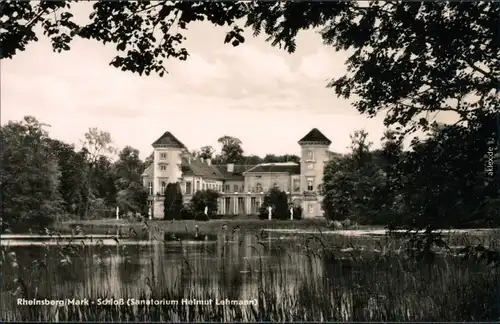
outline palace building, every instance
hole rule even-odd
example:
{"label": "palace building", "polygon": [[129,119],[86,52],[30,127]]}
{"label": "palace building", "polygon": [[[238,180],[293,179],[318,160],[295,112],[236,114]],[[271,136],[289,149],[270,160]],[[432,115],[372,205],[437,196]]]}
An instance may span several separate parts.
{"label": "palace building", "polygon": [[154,218],[163,218],[164,192],[168,183],[180,182],[184,202],[191,200],[193,194],[199,190],[213,189],[219,192],[221,196],[218,202],[218,214],[229,215],[256,215],[266,193],[270,188],[278,187],[289,195],[290,201],[303,207],[303,218],[323,216],[320,191],[324,167],[330,159],[340,155],[329,151],[330,140],[315,128],[298,141],[301,150],[300,163],[289,162],[283,163],[263,163],[256,165],[239,165],[235,164],[217,165],[212,164],[210,159],[193,158],[184,144],[169,132],[166,132],[152,144],[154,151],[154,161],[143,173],[143,183],[149,192],[148,202]]}

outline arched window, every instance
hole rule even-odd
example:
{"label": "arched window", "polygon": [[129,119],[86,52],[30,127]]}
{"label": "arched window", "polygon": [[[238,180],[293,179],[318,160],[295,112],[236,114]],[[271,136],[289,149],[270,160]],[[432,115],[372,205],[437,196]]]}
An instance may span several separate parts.
{"label": "arched window", "polygon": [[261,183],[257,183],[256,186],[256,191],[258,192],[262,192],[263,190]]}
{"label": "arched window", "polygon": [[164,195],[165,193],[166,186],[166,182],[164,181],[162,181],[161,184],[161,192],[160,190],[161,195]]}

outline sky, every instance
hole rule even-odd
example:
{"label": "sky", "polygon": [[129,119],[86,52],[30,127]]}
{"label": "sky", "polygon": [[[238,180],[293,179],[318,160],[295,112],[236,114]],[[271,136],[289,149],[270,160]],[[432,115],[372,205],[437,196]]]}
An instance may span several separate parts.
{"label": "sky", "polygon": [[[349,135],[359,129],[367,130],[374,149],[379,147],[384,128],[382,115],[370,119],[359,114],[349,100],[337,98],[333,89],[326,88],[329,79],[342,76],[346,71],[345,62],[349,54],[323,45],[320,36],[312,31],[303,32],[297,38],[297,51],[292,54],[266,43],[264,37],[254,38],[246,31],[247,41],[236,48],[223,42],[228,29],[200,23],[190,25],[185,43],[190,55],[187,61],[168,60],[166,64],[169,74],[161,78],[155,75],[145,76],[122,71],[108,65],[116,53],[113,46],[106,46],[93,41],[78,39],[73,41],[70,52],[53,53],[49,41],[41,35],[39,42],[30,44],[25,51],[18,54],[12,59],[1,61],[1,124],[30,115],[51,126],[48,130],[51,137],[79,145],[89,127],[95,127],[110,133],[115,147],[120,149],[128,145],[138,149],[143,159],[153,151],[151,144],[166,131],[170,131],[192,151],[208,144],[221,151],[217,139],[225,135],[237,137],[242,141],[245,154],[300,154],[300,148],[297,141],[313,128],[317,128],[332,141],[330,150],[341,153],[347,152],[350,141]],[[84,4],[74,6],[81,15],[85,12]]]}

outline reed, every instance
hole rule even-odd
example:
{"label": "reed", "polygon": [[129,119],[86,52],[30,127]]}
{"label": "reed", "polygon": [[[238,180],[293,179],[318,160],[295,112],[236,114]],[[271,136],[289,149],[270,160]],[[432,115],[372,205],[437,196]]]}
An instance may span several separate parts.
{"label": "reed", "polygon": [[[484,250],[478,249],[475,254],[466,252],[463,248],[483,246],[493,253],[498,236],[494,233],[490,237],[474,238],[463,235],[444,237],[449,245],[460,245],[460,250],[435,246],[433,259],[418,259],[410,251],[407,240],[386,237],[375,239],[364,238],[328,237],[321,234],[266,245],[266,237],[259,235],[248,244],[243,238],[229,239],[220,234],[218,244],[208,245],[195,252],[187,250],[182,241],[171,247],[164,242],[135,249],[125,245],[107,246],[101,244],[87,245],[77,242],[70,245],[45,247],[29,252],[2,247],[2,279],[1,319],[5,321],[140,321],[208,322],[267,321],[289,322],[304,321],[495,321],[500,319],[500,267],[486,258]],[[87,298],[91,300],[128,298],[172,301],[173,305],[114,305],[15,306],[15,298],[44,299]],[[216,305],[215,300],[256,299],[253,305]],[[212,305],[182,305],[182,299],[213,300]],[[168,249],[173,249],[184,258],[175,266],[166,266],[172,263]],[[237,244],[250,251],[245,258],[235,252]],[[147,249],[149,260],[137,262]],[[127,278],[136,284],[130,285],[122,278]]]}

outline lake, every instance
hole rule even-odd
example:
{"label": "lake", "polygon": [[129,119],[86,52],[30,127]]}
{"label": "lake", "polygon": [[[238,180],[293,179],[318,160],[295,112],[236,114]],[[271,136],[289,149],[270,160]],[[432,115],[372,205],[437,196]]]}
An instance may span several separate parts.
{"label": "lake", "polygon": [[[2,236],[2,267],[1,320],[88,321],[317,321],[442,321],[495,320],[500,317],[500,278],[498,269],[476,259],[456,255],[458,248],[444,251],[438,249],[432,261],[416,261],[405,253],[401,241],[384,236],[354,234],[345,231],[344,235],[329,233],[284,230],[241,232],[228,230],[215,233],[196,233],[192,230],[176,233],[149,230],[138,233],[115,234],[17,235]],[[469,237],[453,236],[453,245],[468,246]],[[498,237],[495,233],[482,240],[492,242]]]}

